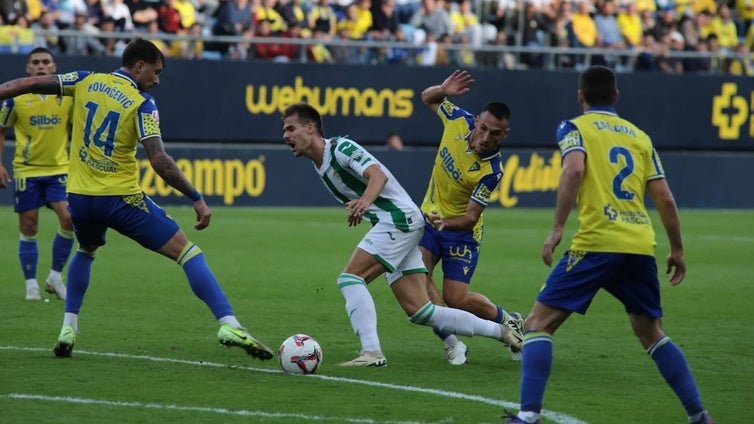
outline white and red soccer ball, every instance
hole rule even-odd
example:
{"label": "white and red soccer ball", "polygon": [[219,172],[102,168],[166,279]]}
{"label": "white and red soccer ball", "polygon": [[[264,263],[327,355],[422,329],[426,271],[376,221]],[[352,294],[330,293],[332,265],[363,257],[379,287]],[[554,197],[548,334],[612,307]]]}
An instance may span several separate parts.
{"label": "white and red soccer ball", "polygon": [[289,337],[283,342],[279,349],[278,356],[280,364],[283,370],[288,373],[299,374],[312,374],[316,373],[323,359],[323,352],[318,342],[310,336],[303,334],[297,334]]}

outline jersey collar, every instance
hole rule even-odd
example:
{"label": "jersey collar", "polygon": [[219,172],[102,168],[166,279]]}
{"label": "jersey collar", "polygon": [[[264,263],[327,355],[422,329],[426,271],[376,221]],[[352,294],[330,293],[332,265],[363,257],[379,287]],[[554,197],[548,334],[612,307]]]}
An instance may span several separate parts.
{"label": "jersey collar", "polygon": [[112,73],[115,75],[121,77],[130,81],[133,86],[138,88],[137,83],[136,85],[135,78],[129,73],[121,69],[117,69]]}
{"label": "jersey collar", "polygon": [[617,116],[618,115],[614,107],[610,106],[591,106],[589,109],[584,112],[585,114],[592,113],[604,114],[613,115]]}

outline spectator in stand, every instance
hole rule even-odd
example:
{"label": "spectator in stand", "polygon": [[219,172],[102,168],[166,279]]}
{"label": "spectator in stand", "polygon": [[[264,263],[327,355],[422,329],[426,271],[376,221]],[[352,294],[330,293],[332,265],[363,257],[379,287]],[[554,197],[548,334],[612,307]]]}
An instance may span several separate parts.
{"label": "spectator in stand", "polygon": [[257,8],[254,16],[257,23],[265,20],[269,22],[271,33],[276,34],[285,31],[287,28],[286,22],[277,10],[278,4],[278,0],[262,0],[260,7]]}
{"label": "spectator in stand", "polygon": [[[386,54],[388,64],[410,65],[414,64],[414,51],[405,47],[393,46],[387,49]],[[394,38],[395,43],[410,43],[402,27],[398,27],[395,31]]]}
{"label": "spectator in stand", "polygon": [[594,18],[595,25],[598,34],[599,46],[612,49],[625,49],[625,44],[616,17],[616,5],[613,0],[605,0],[601,5],[599,13]]}
{"label": "spectator in stand", "polygon": [[30,27],[34,30],[39,30],[48,32],[51,34],[43,35],[38,35],[35,37],[34,44],[35,47],[44,47],[51,51],[55,55],[61,52],[60,38],[57,34],[59,30],[55,18],[55,13],[50,11],[46,11],[41,14],[41,18]]}
{"label": "spectator in stand", "polygon": [[744,43],[740,43],[735,47],[734,56],[727,60],[727,73],[731,75],[749,77],[754,76],[754,64],[751,53],[748,46]]}
{"label": "spectator in stand", "polygon": [[102,43],[96,38],[92,36],[91,32],[85,29],[87,22],[87,17],[85,13],[76,14],[73,29],[77,31],[75,35],[64,36],[62,40],[65,47],[65,53],[69,55],[80,55],[84,56],[91,55],[104,55],[105,49]]}
{"label": "spectator in stand", "polygon": [[[491,9],[486,16],[486,22],[496,29],[496,33],[505,33],[505,44],[514,44],[512,26],[513,19],[517,16],[516,9],[517,5],[516,0],[499,0],[491,2],[490,7]],[[561,2],[561,4],[568,3],[570,8],[571,2]]]}
{"label": "spectator in stand", "polygon": [[695,16],[703,11],[707,11],[711,16],[717,13],[717,0],[694,0],[692,3],[692,11]]}
{"label": "spectator in stand", "polygon": [[163,35],[159,29],[159,23],[155,20],[147,24],[146,33],[143,38],[151,42],[161,51],[164,56],[169,57],[171,52],[169,45],[162,39],[162,35]]}
{"label": "spectator in stand", "polygon": [[197,38],[202,37],[203,25],[196,21],[188,30],[181,28],[178,29],[178,35],[186,35],[193,38],[191,39],[184,39],[172,41],[170,46],[171,56],[176,57],[192,59],[202,59],[204,55],[204,44],[202,40]]}
{"label": "spectator in stand", "polygon": [[667,35],[666,35],[662,41],[664,49],[663,54],[658,62],[659,71],[669,74],[683,74],[683,63],[680,58],[672,56],[672,53],[677,53],[683,51],[685,47],[685,41],[680,33],[676,31],[674,31]]}
{"label": "spectator in stand", "polygon": [[325,33],[330,41],[336,34],[337,22],[336,13],[330,5],[330,0],[314,0],[313,6],[309,16],[311,23],[310,25],[314,31],[318,31],[325,35]]}
{"label": "spectator in stand", "polygon": [[576,10],[572,15],[571,20],[573,25],[573,29],[576,36],[576,45],[573,47],[584,47],[588,48],[596,46],[598,37],[597,27],[595,22],[591,15],[591,2],[584,0],[577,2]]}
{"label": "spectator in stand", "polygon": [[450,8],[450,16],[453,23],[454,34],[457,41],[462,36],[466,36],[470,40],[470,44],[475,47],[480,46],[487,41],[495,38],[496,31],[495,27],[488,23],[482,24],[476,14],[472,9],[472,4],[471,0],[460,0],[460,3],[451,2],[452,5],[458,5]]}
{"label": "spectator in stand", "polygon": [[104,13],[101,2],[100,0],[85,0],[87,8],[87,20],[88,24],[95,27],[99,27],[100,23],[104,17]]}
{"label": "spectator in stand", "polygon": [[708,49],[711,55],[710,64],[710,73],[717,75],[721,74],[725,72],[725,53],[719,44],[717,35],[715,33],[711,33],[707,38]]}
{"label": "spectator in stand", "polygon": [[650,12],[653,16],[657,10],[657,6],[655,0],[635,0],[634,2],[637,8],[637,10],[640,14],[644,12]]}
{"label": "spectator in stand", "polygon": [[684,17],[679,24],[679,30],[686,41],[687,45],[694,47],[701,41],[704,41],[711,31],[711,15],[705,10],[698,14],[691,17]]}
{"label": "spectator in stand", "polygon": [[[568,1],[564,1],[559,3],[554,22],[551,38],[550,45],[557,47],[568,48],[574,46],[576,37],[573,29],[572,16],[572,3]],[[565,54],[558,54],[556,57],[556,64],[561,67],[568,68],[573,68],[575,65],[575,59],[573,55]]]}
{"label": "spectator in stand", "polygon": [[360,20],[358,3],[355,2],[347,6],[344,18],[339,21],[337,25],[338,32],[342,39],[351,40],[364,40],[370,26],[364,26],[364,21]]}
{"label": "spectator in stand", "polygon": [[159,27],[163,32],[171,34],[177,34],[182,29],[180,13],[178,11],[175,7],[176,0],[167,0],[159,6],[158,15],[158,19]]}
{"label": "spectator in stand", "polygon": [[374,21],[372,11],[372,0],[356,0],[355,2],[357,5],[356,12],[357,10],[357,17],[358,27],[363,30],[364,37],[367,38],[369,29],[373,26]]}
{"label": "spectator in stand", "polygon": [[[119,57],[126,45],[126,41],[109,37],[97,39],[103,47],[103,55],[108,56],[114,56]],[[100,33],[114,33],[118,31],[115,25],[115,20],[111,17],[104,17],[100,22]]]}
{"label": "spectator in stand", "polygon": [[152,22],[157,20],[158,16],[158,11],[153,2],[148,2],[144,0],[125,0],[124,3],[129,9],[135,29],[146,32],[151,23]]}
{"label": "spectator in stand", "polygon": [[[546,15],[540,12],[536,5],[532,2],[526,2],[524,6],[524,16],[521,22],[523,22],[523,29],[522,34],[519,30],[519,17],[514,18],[512,30],[517,33],[521,33],[522,37],[521,44],[526,47],[535,48],[544,47],[543,40],[550,41],[552,32],[554,34],[554,21],[550,21]],[[544,56],[540,53],[525,53],[521,55],[521,63],[531,68],[542,68],[544,65]]]}
{"label": "spectator in stand", "polygon": [[[708,74],[710,71],[710,59],[705,57],[691,57],[682,59],[684,72],[685,73]],[[696,52],[700,54],[705,54],[709,52],[708,47],[707,40],[703,38],[697,39],[695,44],[689,46],[687,42],[687,50]]]}
{"label": "spectator in stand", "polygon": [[642,38],[642,43],[634,48],[634,66],[633,68],[635,72],[654,72],[658,70],[658,57],[661,53],[662,47],[657,45],[656,41],[652,32],[645,32]]}
{"label": "spectator in stand", "polygon": [[713,18],[711,25],[712,30],[717,36],[720,47],[724,50],[733,50],[738,44],[738,34],[737,25],[733,18],[730,8],[725,4],[721,4],[718,10],[718,15]]}
{"label": "spectator in stand", "polygon": [[194,5],[191,1],[187,0],[175,0],[173,6],[179,13],[181,20],[181,26],[184,28],[190,28],[197,20],[197,14],[196,9]]}
{"label": "spectator in stand", "polygon": [[657,25],[657,21],[653,12],[647,11],[639,11],[641,23],[644,34],[648,32],[652,34],[656,42],[655,32]]}
{"label": "spectator in stand", "polygon": [[385,145],[387,150],[396,151],[401,151],[405,148],[402,140],[400,136],[395,132],[389,132],[386,138]]}
{"label": "spectator in stand", "polygon": [[754,20],[754,0],[735,0],[733,3],[740,21],[741,25],[739,34],[743,36],[747,34],[752,25],[751,25]]}
{"label": "spectator in stand", "polygon": [[73,27],[76,15],[79,14],[85,14],[87,10],[87,5],[84,0],[66,0],[57,2],[57,18],[58,26],[62,29],[68,29]]}
{"label": "spectator in stand", "polygon": [[[222,36],[231,36],[240,35],[247,31],[252,29],[253,22],[252,19],[252,9],[249,0],[227,0],[220,4],[214,25],[212,29],[213,35]],[[207,50],[218,51],[224,54],[228,52],[229,47],[227,43],[213,43],[206,46]]]}
{"label": "spectator in stand", "polygon": [[634,47],[640,45],[642,41],[643,29],[641,23],[641,19],[638,13],[635,3],[629,3],[623,7],[617,18],[617,24],[624,41],[628,47]]}
{"label": "spectator in stand", "polygon": [[132,32],[134,29],[134,23],[133,23],[129,8],[124,4],[124,0],[107,0],[103,5],[103,11],[106,17],[109,16],[115,21],[115,26],[118,31],[127,32]]}
{"label": "spectator in stand", "polygon": [[[258,42],[253,44],[253,57],[278,62],[286,62],[290,61],[290,51],[285,45],[278,43],[260,43]],[[267,20],[264,20],[257,22],[256,31],[254,38],[259,39],[269,38],[279,36],[272,31],[272,23]]]}
{"label": "spectator in stand", "polygon": [[311,45],[307,48],[309,49],[308,54],[309,59],[317,63],[334,63],[335,61],[333,56],[330,50],[325,43],[331,41],[331,36],[327,33],[319,29],[315,28],[313,32],[313,39],[323,41]]}
{"label": "spectator in stand", "polygon": [[313,27],[309,18],[307,9],[308,7],[306,0],[289,0],[285,3],[279,6],[279,11],[282,17],[290,29],[290,25],[296,25],[300,28],[301,38],[311,38]]}
{"label": "spectator in stand", "polygon": [[23,16],[29,17],[29,9],[26,1],[23,0],[19,1],[14,1],[2,0],[0,3],[0,17],[2,18],[2,22],[10,24],[14,23],[18,17]]}
{"label": "spectator in stand", "polygon": [[675,9],[671,7],[658,11],[658,19],[654,29],[654,33],[656,40],[664,40],[671,33],[678,30],[678,23],[676,16]]}
{"label": "spectator in stand", "polygon": [[410,24],[415,28],[414,35],[414,44],[423,44],[425,40],[429,43],[429,35],[432,35],[434,41],[439,40],[443,35],[452,33],[452,23],[446,10],[438,5],[438,0],[422,0],[422,6],[414,15],[411,19]]}
{"label": "spectator in stand", "polygon": [[398,18],[395,12],[395,0],[383,0],[379,3],[379,7],[374,10],[372,14],[373,23],[369,31],[369,37],[374,40],[390,40],[394,39],[396,33],[399,28],[399,23]]}

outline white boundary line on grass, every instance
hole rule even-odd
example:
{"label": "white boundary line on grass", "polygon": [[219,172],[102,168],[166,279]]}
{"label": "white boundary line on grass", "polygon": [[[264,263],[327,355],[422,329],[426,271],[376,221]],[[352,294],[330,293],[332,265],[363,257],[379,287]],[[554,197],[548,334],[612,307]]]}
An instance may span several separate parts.
{"label": "white boundary line on grass", "polygon": [[[410,392],[416,392],[483,403],[491,405],[514,409],[519,407],[519,404],[506,401],[444,390],[401,385],[349,378],[329,376],[318,374],[312,375],[290,375],[295,378],[309,378],[370,386]],[[76,350],[76,354],[142,360],[156,362],[164,362],[205,367],[238,369],[257,372],[278,374],[284,371],[276,370],[192,360],[187,360],[171,358],[104,352],[97,352],[81,350]],[[589,424],[574,417],[558,412],[543,409],[541,415],[553,421],[557,424]],[[230,413],[234,414],[238,412],[223,409],[188,407],[182,407],[171,405],[164,405],[163,407],[172,409],[185,408],[189,410],[204,410],[221,413]],[[11,350],[41,352],[48,352],[50,349],[10,346],[0,346],[0,350]],[[157,407],[157,404],[144,404],[133,402],[112,402],[129,406]],[[361,420],[338,418],[338,420],[352,422],[377,423],[378,421]],[[260,411],[241,411],[245,414],[268,414]],[[312,419],[336,419],[331,417],[324,417],[316,418]],[[110,402],[82,399],[82,401],[101,402]],[[68,400],[77,398],[60,398],[60,400]],[[381,423],[399,423],[393,421]],[[16,395],[20,396],[36,396],[34,395]],[[282,413],[282,417],[288,416]],[[0,395],[6,397],[11,395]]]}

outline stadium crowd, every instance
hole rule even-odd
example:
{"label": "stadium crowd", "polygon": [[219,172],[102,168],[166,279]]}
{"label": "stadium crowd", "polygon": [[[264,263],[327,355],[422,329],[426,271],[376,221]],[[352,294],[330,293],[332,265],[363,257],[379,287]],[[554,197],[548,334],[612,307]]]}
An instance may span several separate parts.
{"label": "stadium crowd", "polygon": [[[0,53],[24,53],[41,45],[59,54],[119,56],[129,37],[135,35],[151,40],[169,57],[240,60],[257,59],[285,62],[305,59],[313,62],[363,64],[449,65],[462,67],[489,66],[510,69],[535,68],[582,68],[590,64],[604,64],[620,70],[642,72],[726,74],[753,76],[754,22],[754,0],[639,0],[635,1],[617,0],[433,0],[0,0]],[[335,40],[372,41],[361,46]],[[307,39],[305,43],[286,44],[285,39]],[[219,41],[214,36],[232,36],[235,42]]]}

